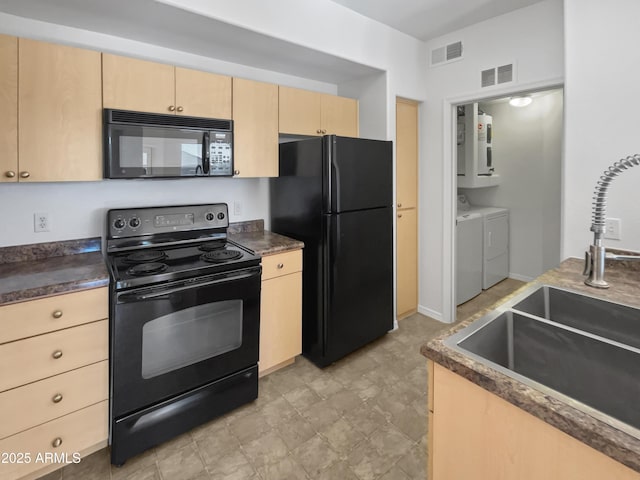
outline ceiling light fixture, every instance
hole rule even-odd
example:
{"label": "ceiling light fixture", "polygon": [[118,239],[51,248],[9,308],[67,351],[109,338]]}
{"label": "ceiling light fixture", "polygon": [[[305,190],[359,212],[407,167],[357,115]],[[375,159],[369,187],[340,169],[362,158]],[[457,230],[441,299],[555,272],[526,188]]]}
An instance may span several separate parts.
{"label": "ceiling light fixture", "polygon": [[516,107],[523,107],[527,106],[532,103],[532,99],[531,96],[527,95],[525,96],[519,96],[511,97],[509,101],[509,105]]}

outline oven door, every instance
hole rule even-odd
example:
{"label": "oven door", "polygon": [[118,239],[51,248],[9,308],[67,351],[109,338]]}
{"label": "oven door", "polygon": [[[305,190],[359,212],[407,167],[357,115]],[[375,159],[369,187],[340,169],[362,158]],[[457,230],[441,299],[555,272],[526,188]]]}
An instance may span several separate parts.
{"label": "oven door", "polygon": [[261,266],[151,287],[141,288],[124,292],[115,292],[111,328],[112,400],[112,416],[117,417],[182,393],[256,364],[258,359]]}

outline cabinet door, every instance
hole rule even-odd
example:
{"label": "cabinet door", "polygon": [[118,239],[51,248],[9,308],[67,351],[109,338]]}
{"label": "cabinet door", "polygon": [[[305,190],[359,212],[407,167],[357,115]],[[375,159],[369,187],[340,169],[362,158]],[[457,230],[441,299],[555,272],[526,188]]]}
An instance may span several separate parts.
{"label": "cabinet door", "polygon": [[322,134],[320,124],[321,120],[321,95],[315,92],[293,88],[279,86],[279,129],[280,133],[296,134],[301,135],[318,135]]}
{"label": "cabinet door", "polygon": [[102,133],[101,65],[99,52],[20,38],[19,43],[19,126],[18,130],[19,150],[20,180],[37,181],[71,181],[98,180],[102,178]]}
{"label": "cabinet door", "polygon": [[335,134],[340,136],[353,137],[358,137],[359,133],[358,118],[358,101],[353,99],[325,94],[321,94],[321,128],[323,134]]}
{"label": "cabinet door", "polygon": [[397,184],[396,193],[397,208],[413,208],[417,207],[418,149],[418,108],[417,103],[398,99],[396,105],[396,180]]}
{"label": "cabinet door", "polygon": [[241,177],[273,177],[278,176],[278,86],[276,85],[235,78],[233,82],[234,157],[234,175]]}
{"label": "cabinet door", "polygon": [[261,307],[260,349],[259,372],[264,372],[300,354],[302,349],[302,272],[298,272],[273,278],[262,282]]}
{"label": "cabinet door", "polygon": [[175,67],[175,86],[176,90],[175,99],[177,113],[190,116],[226,119],[231,119],[231,99],[231,77],[194,70]]}
{"label": "cabinet door", "polygon": [[162,64],[104,53],[102,57],[103,71],[103,99],[104,107],[117,109],[169,114],[175,111],[175,68],[171,65]]}
{"label": "cabinet door", "polygon": [[415,312],[417,308],[417,221],[416,209],[398,210],[397,217],[397,315],[400,318]]}
{"label": "cabinet door", "polygon": [[16,182],[18,178],[17,134],[18,122],[17,106],[18,100],[18,38],[0,34],[0,112],[3,112],[0,116],[0,182]]}

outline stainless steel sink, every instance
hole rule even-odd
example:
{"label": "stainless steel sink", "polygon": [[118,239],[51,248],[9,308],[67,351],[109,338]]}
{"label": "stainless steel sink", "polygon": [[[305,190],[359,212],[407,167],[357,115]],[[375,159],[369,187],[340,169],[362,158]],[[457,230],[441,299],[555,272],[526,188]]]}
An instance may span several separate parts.
{"label": "stainless steel sink", "polygon": [[476,360],[545,393],[556,396],[597,417],[602,413],[636,429],[640,429],[640,410],[637,405],[640,391],[640,310],[549,286],[534,286],[493,312],[446,339],[444,343]]}
{"label": "stainless steel sink", "polygon": [[640,309],[599,299],[581,294],[549,286],[542,286],[521,301],[515,304],[512,308],[516,310],[549,320],[635,347],[640,349]]}

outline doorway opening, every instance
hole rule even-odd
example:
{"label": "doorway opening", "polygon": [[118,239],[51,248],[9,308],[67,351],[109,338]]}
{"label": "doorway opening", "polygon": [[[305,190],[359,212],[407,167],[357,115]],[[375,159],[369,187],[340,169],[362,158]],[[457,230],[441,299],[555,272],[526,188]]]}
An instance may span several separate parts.
{"label": "doorway opening", "polygon": [[[526,282],[530,281],[549,269],[559,265],[561,252],[561,200],[563,113],[563,89],[558,87],[490,99],[454,104],[453,169],[456,176],[454,238],[456,247],[453,252],[454,305],[462,305],[479,295],[491,296],[487,291],[507,278]],[[517,98],[527,106],[514,106],[512,99]],[[504,288],[498,288],[503,296]]]}

